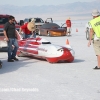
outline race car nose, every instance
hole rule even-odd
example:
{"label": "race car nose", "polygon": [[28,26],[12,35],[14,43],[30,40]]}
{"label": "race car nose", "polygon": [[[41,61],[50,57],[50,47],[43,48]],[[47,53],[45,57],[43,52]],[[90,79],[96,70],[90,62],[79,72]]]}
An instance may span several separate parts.
{"label": "race car nose", "polygon": [[72,51],[67,49],[68,48],[64,48],[64,52],[62,56],[62,59],[66,60],[68,62],[72,62],[74,59],[73,52]]}

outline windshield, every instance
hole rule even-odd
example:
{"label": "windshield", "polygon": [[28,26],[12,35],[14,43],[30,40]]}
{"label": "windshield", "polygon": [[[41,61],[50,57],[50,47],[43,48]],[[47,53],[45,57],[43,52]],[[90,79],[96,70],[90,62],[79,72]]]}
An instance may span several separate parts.
{"label": "windshield", "polygon": [[33,18],[35,19],[35,23],[44,23],[44,21],[40,18]]}
{"label": "windshield", "polygon": [[4,18],[0,17],[0,24],[6,24],[4,23],[8,22],[8,18],[6,18],[2,17]]}

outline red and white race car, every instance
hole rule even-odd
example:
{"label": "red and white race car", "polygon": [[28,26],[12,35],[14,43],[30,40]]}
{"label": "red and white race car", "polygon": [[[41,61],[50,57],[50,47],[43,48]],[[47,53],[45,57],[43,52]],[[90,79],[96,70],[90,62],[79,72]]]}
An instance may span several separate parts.
{"label": "red and white race car", "polygon": [[52,63],[56,63],[60,61],[72,62],[74,59],[75,52],[74,51],[71,47],[70,45],[61,46],[53,44],[47,40],[43,38],[39,37],[35,38],[22,39],[20,35],[18,33],[19,37],[19,41],[18,39],[19,47],[19,48],[17,52],[17,56],[34,56],[34,57],[46,59],[48,62]]}

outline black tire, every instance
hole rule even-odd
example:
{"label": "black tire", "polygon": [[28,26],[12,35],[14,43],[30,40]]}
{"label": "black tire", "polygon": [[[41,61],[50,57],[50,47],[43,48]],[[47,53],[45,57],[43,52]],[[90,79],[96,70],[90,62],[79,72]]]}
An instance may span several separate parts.
{"label": "black tire", "polygon": [[89,36],[89,28],[87,28],[86,31],[86,38],[88,41],[90,37]]}

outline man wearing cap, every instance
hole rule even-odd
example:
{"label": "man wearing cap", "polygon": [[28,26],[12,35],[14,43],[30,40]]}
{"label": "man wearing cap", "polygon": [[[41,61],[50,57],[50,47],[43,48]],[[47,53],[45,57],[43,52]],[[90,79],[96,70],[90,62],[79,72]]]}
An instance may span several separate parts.
{"label": "man wearing cap", "polygon": [[71,31],[71,21],[69,17],[66,21],[67,30],[66,35],[70,34],[69,35],[70,37]]}
{"label": "man wearing cap", "polygon": [[98,63],[96,67],[93,69],[100,69],[100,12],[96,9],[95,8],[92,12],[93,19],[90,21],[90,38],[88,44],[89,48],[90,47],[92,39],[93,37],[93,45],[95,53],[97,57],[97,61]]}
{"label": "man wearing cap", "polygon": [[25,38],[29,38],[32,37],[36,38],[35,31],[35,23],[34,19],[31,19],[31,22],[26,23],[20,27],[19,33],[21,33],[23,31],[25,35],[24,39]]}

